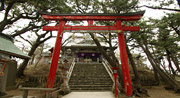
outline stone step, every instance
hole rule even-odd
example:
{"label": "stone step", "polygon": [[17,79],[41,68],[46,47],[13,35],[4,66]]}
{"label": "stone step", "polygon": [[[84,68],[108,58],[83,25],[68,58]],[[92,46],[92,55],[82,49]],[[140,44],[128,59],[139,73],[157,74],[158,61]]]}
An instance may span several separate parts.
{"label": "stone step", "polygon": [[70,81],[103,81],[101,82],[106,81],[112,81],[111,78],[71,78]]}
{"label": "stone step", "polygon": [[102,83],[98,82],[76,82],[72,83],[69,83],[70,86],[70,84],[83,85],[113,85],[113,83],[111,82]]}
{"label": "stone step", "polygon": [[91,72],[87,71],[88,72],[73,72],[72,75],[76,74],[74,75],[78,74],[76,75],[87,75],[85,76],[90,75],[108,75],[108,73],[102,72],[94,72],[96,71]]}
{"label": "stone step", "polygon": [[105,69],[92,69],[88,68],[90,69],[82,69],[84,70],[80,69],[74,69],[73,72],[104,72]]}
{"label": "stone step", "polygon": [[85,74],[76,73],[72,73],[71,77],[109,77],[109,74],[101,74],[89,73],[87,74],[83,73]]}
{"label": "stone step", "polygon": [[109,79],[109,77],[105,77],[104,75],[104,77],[96,76],[92,77],[94,76],[87,77],[89,76],[79,76],[81,77],[75,76],[71,76],[72,80],[73,78],[78,79]]}
{"label": "stone step", "polygon": [[69,87],[70,85],[71,90],[111,90],[113,83],[113,82],[110,77],[106,70],[102,64],[76,64],[73,70],[72,75],[69,82]]}
{"label": "stone step", "polygon": [[105,76],[109,77],[109,74],[103,73],[105,74],[101,73],[97,74],[99,73],[86,73],[88,74],[84,73],[72,73],[71,77],[74,76],[84,77],[88,77],[95,76],[93,77],[97,76],[101,77],[99,76],[105,77]]}
{"label": "stone step", "polygon": [[90,65],[88,66],[81,66],[75,65],[74,69],[75,68],[94,68],[92,69],[99,68],[104,68],[104,66],[103,65],[97,66]]}
{"label": "stone step", "polygon": [[108,85],[70,85],[70,89],[73,90],[111,90],[112,88],[111,84],[110,86]]}
{"label": "stone step", "polygon": [[88,82],[80,83],[76,83],[78,82],[74,83],[69,83],[69,85],[108,85],[112,86],[114,84],[112,82],[100,83],[92,82],[86,83]]}
{"label": "stone step", "polygon": [[81,81],[83,82],[80,81],[78,82],[69,82],[69,84],[78,84],[76,85],[80,84],[78,85],[83,84],[87,84],[88,85],[95,84],[102,85],[100,84],[105,85],[110,85],[108,84],[112,85],[114,83],[112,82],[100,82],[88,81],[89,82],[85,81]]}
{"label": "stone step", "polygon": [[111,78],[93,78],[89,79],[77,78],[72,78],[69,80],[74,82],[75,81],[103,81],[101,82],[108,81],[112,81]]}

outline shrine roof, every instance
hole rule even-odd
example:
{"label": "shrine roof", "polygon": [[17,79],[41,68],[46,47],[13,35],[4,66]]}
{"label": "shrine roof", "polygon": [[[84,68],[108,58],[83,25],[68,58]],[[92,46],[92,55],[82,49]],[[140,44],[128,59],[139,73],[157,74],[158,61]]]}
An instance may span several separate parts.
{"label": "shrine roof", "polygon": [[[63,47],[65,48],[97,48],[97,46],[94,41],[89,37],[91,36],[87,37],[89,36],[86,36],[86,39],[81,38],[77,38],[73,40],[72,39],[69,43],[68,41],[68,44]],[[100,42],[101,46],[105,48],[109,48],[109,44],[108,44],[105,42]],[[116,48],[118,47],[113,47]]]}
{"label": "shrine roof", "polygon": [[26,54],[24,53],[14,45],[13,40],[13,38],[9,36],[2,33],[0,33],[0,53],[3,53],[8,55],[13,56],[24,59],[29,59],[30,57]]}

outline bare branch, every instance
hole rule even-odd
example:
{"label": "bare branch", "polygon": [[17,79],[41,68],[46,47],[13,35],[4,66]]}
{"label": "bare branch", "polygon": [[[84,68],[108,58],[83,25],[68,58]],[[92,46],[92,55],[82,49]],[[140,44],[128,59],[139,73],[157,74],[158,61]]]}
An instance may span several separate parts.
{"label": "bare branch", "polygon": [[76,0],[76,5],[78,9],[78,11],[82,13],[87,13],[82,9],[81,8],[79,5],[78,0]]}
{"label": "bare branch", "polygon": [[0,1],[1,3],[0,11],[3,11],[4,9],[4,1],[6,0],[2,0]]}
{"label": "bare branch", "polygon": [[18,36],[25,41],[27,41],[32,47],[33,44],[31,42],[20,35]]}
{"label": "bare branch", "polygon": [[40,14],[36,13],[36,16],[32,17],[33,16],[28,16],[28,13],[23,13],[21,18],[30,19],[36,19],[40,16],[38,15]]}
{"label": "bare branch", "polygon": [[33,30],[33,29],[43,27],[41,26],[29,26],[28,24],[28,26],[19,31],[18,31],[14,34],[10,36],[15,37],[19,35],[23,34],[28,31]]}
{"label": "bare branch", "polygon": [[108,44],[108,41],[106,37],[103,33],[99,33],[105,40]]}
{"label": "bare branch", "polygon": [[90,0],[88,0],[88,2],[86,6],[86,9],[84,10],[87,10],[90,3]]}
{"label": "bare branch", "polygon": [[42,35],[44,35],[48,34],[50,32],[50,36],[49,36],[38,43],[41,44],[43,43],[52,37],[52,30],[51,32],[49,31],[47,31],[47,32]]}
{"label": "bare branch", "polygon": [[14,0],[10,2],[9,2],[7,7],[5,11],[4,21],[7,20],[8,14],[12,7],[15,3],[15,0]]}
{"label": "bare branch", "polygon": [[153,9],[166,10],[172,11],[176,11],[180,12],[180,9],[174,9],[168,8],[156,7],[148,6],[144,5],[144,7],[150,8]]}
{"label": "bare branch", "polygon": [[62,45],[63,47],[65,43],[69,40],[71,40],[69,39],[73,36],[69,36],[66,40],[63,41]]}

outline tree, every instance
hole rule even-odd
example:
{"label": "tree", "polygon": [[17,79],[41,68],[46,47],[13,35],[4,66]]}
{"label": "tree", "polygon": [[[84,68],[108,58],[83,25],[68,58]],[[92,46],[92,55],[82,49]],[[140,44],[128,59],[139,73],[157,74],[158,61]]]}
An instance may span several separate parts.
{"label": "tree", "polygon": [[[34,52],[35,52],[37,47],[52,37],[52,32],[49,33],[51,34],[47,37],[46,37],[49,32],[48,30],[47,32],[44,32],[46,33],[39,35],[40,34],[36,33],[37,38],[35,42],[36,43],[31,43],[31,42],[25,39],[21,36],[21,38],[25,40],[26,41],[28,41],[31,46],[29,53],[28,51],[28,56],[31,56],[29,57],[33,56]],[[24,71],[29,61],[28,59],[24,60],[23,62],[18,69],[17,76],[20,77],[24,75]]]}
{"label": "tree", "polygon": [[[164,27],[161,29],[162,28],[157,28],[160,29],[158,33],[163,35],[157,37],[160,39],[162,38],[162,41],[159,42],[154,36],[157,34],[155,33],[153,33],[153,26],[157,26],[156,25],[148,23],[147,24],[144,20],[144,22],[141,22],[140,25],[142,27],[141,32],[132,33],[131,35],[133,39],[134,38],[138,44],[143,50],[151,64],[155,72],[157,72],[165,82],[169,85],[170,85],[177,90],[179,90],[180,88],[179,88],[180,86],[178,82],[168,74],[167,75],[165,68],[164,70],[162,69],[160,60],[162,55],[163,54],[168,51],[165,50],[170,48],[167,48],[170,46],[171,48],[171,44],[167,45],[170,40],[170,38],[169,40],[163,38],[169,36],[169,34],[166,33],[169,33],[171,32],[168,30],[167,29],[169,28],[164,28]],[[157,46],[154,43],[153,45],[152,47],[152,43],[156,40],[158,44]],[[160,23],[159,21],[159,25],[161,25],[165,26],[164,22]],[[160,47],[162,48],[161,49],[157,49],[154,47]],[[159,52],[156,51],[160,51],[161,54],[159,56]],[[166,45],[166,47],[162,47],[161,46],[165,45]],[[161,33],[165,33],[167,34],[163,34]],[[171,41],[170,43],[173,45]],[[156,52],[153,51],[154,49]],[[166,40],[168,41],[166,42],[165,40]],[[165,51],[162,50],[164,49]],[[163,42],[165,43],[162,43]],[[152,50],[152,53],[151,51]]]}
{"label": "tree", "polygon": [[[150,1],[149,2],[150,2],[152,3],[148,3],[148,5],[140,6],[141,7],[145,7],[153,9],[161,10],[165,10],[170,11],[180,12],[180,9],[174,8],[169,8],[169,6],[172,6],[170,5],[175,6],[177,5],[177,3],[173,1],[176,1],[174,0],[154,0]],[[178,5],[179,4],[179,0],[178,0]],[[151,2],[153,1],[154,1],[155,2]],[[147,2],[148,2],[148,1],[145,1]]]}
{"label": "tree", "polygon": [[[23,39],[23,40],[28,42],[31,46],[31,48],[29,52],[28,53],[29,56],[32,56],[39,45],[43,43],[47,40],[52,36],[51,32],[47,32],[41,33],[43,32],[38,32],[41,28],[43,26],[49,24],[49,23],[43,20],[40,16],[38,12],[39,10],[43,11],[58,12],[64,13],[73,11],[72,10],[65,2],[67,0],[60,0],[62,1],[57,0],[53,0],[53,2],[52,2],[48,0],[43,1],[39,0],[5,0],[7,1],[3,1],[4,7],[4,11],[5,11],[4,15],[4,19],[0,22],[0,33],[7,33],[11,35],[12,37],[17,38],[18,36]],[[31,43],[29,39],[23,37],[23,34],[25,34],[29,32],[34,32],[36,35],[37,36],[34,43]],[[18,76],[24,75],[23,74],[24,70],[26,67],[29,60],[24,60],[24,61],[18,69]],[[27,25],[26,23],[25,26],[17,26],[16,24],[22,20],[25,21],[27,21]],[[12,27],[14,31],[11,30],[11,32],[6,32],[7,30],[12,29]],[[67,9],[64,9],[65,8]]]}
{"label": "tree", "polygon": [[172,61],[173,62],[175,66],[177,71],[180,72],[179,62],[177,58],[178,58],[178,54],[180,46],[179,47],[178,43],[176,43],[180,41],[179,37],[180,31],[179,29],[180,25],[178,24],[180,21],[179,17],[180,19],[179,13],[170,13],[172,14],[167,14],[167,16],[165,16],[160,20],[155,20],[154,23],[158,29],[159,34],[158,32],[157,36],[158,34],[158,39],[155,41],[153,41],[153,44],[155,44],[157,48],[161,49],[163,51],[162,55],[164,56],[165,54],[169,63],[169,66],[173,74],[177,74],[176,73],[172,65]]}

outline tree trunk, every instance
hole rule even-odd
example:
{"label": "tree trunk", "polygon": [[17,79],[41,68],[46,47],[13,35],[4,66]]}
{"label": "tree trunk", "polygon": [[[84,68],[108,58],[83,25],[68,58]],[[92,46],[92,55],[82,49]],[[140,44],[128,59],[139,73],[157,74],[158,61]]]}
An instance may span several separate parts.
{"label": "tree trunk", "polygon": [[34,63],[34,68],[32,69],[35,69],[39,63],[42,58],[41,56],[35,64]]}
{"label": "tree trunk", "polygon": [[159,85],[160,83],[159,75],[157,71],[156,72],[155,68],[153,68],[154,72],[154,76],[156,81],[156,84]]}
{"label": "tree trunk", "polygon": [[135,83],[133,83],[139,86],[141,86],[140,77],[138,73],[138,71],[135,63],[133,59],[132,54],[131,54],[128,46],[126,45],[127,54],[132,67],[135,77]]}
{"label": "tree trunk", "polygon": [[171,58],[173,62],[176,67],[178,72],[180,72],[180,68],[178,60],[176,56],[171,56]]}
{"label": "tree trunk", "polygon": [[0,10],[1,11],[5,10],[4,9],[4,1],[6,0],[1,0],[0,3],[1,1]]}
{"label": "tree trunk", "polygon": [[[24,60],[23,62],[18,69],[17,74],[18,77],[24,76],[24,71],[29,61],[29,59]],[[28,56],[30,56],[31,57],[34,53],[36,49],[39,45],[37,43],[39,42],[36,42],[32,47],[28,54]]]}
{"label": "tree trunk", "polygon": [[25,76],[24,75],[24,71],[29,61],[29,59],[24,60],[23,62],[18,69],[17,73],[17,77]]}
{"label": "tree trunk", "polygon": [[119,65],[118,60],[115,55],[113,47],[111,43],[112,41],[112,37],[110,36],[112,36],[110,32],[109,35],[109,41],[108,41],[111,54],[112,58],[114,61],[115,63],[116,61]]}
{"label": "tree trunk", "polygon": [[[36,40],[34,44],[33,43],[30,52],[29,50],[28,56],[30,56],[31,57],[34,53],[36,49],[39,45],[43,43],[52,37],[52,32],[50,32],[50,36],[49,36],[45,38],[45,37],[49,32],[48,30],[46,33],[39,35],[37,33],[38,38]],[[24,71],[27,65],[29,60],[24,60],[23,62],[18,69],[17,74],[18,77],[20,77],[24,75]]]}
{"label": "tree trunk", "polygon": [[166,50],[167,58],[169,65],[170,68],[174,76],[175,74],[176,76],[176,74],[173,67],[172,66],[170,54],[170,51],[168,49],[164,49]]}
{"label": "tree trunk", "polygon": [[[94,41],[97,46],[97,47],[103,56],[109,63],[112,67],[116,67],[114,66],[120,67],[120,64],[118,62],[114,62],[106,53],[106,52],[101,45],[97,39],[95,39],[93,34],[91,33],[89,33],[91,37]],[[120,78],[119,80],[120,82],[122,87],[124,87],[123,77],[122,74],[122,70],[120,70],[119,69],[118,74]]]}
{"label": "tree trunk", "polygon": [[135,82],[134,84],[133,82],[134,86],[133,92],[135,96],[144,97],[149,97],[147,90],[143,88],[142,87],[140,79],[140,75],[139,74],[135,63],[133,59],[132,54],[131,54],[128,46],[127,45],[126,43],[126,48],[128,57],[133,70],[135,77]]}

